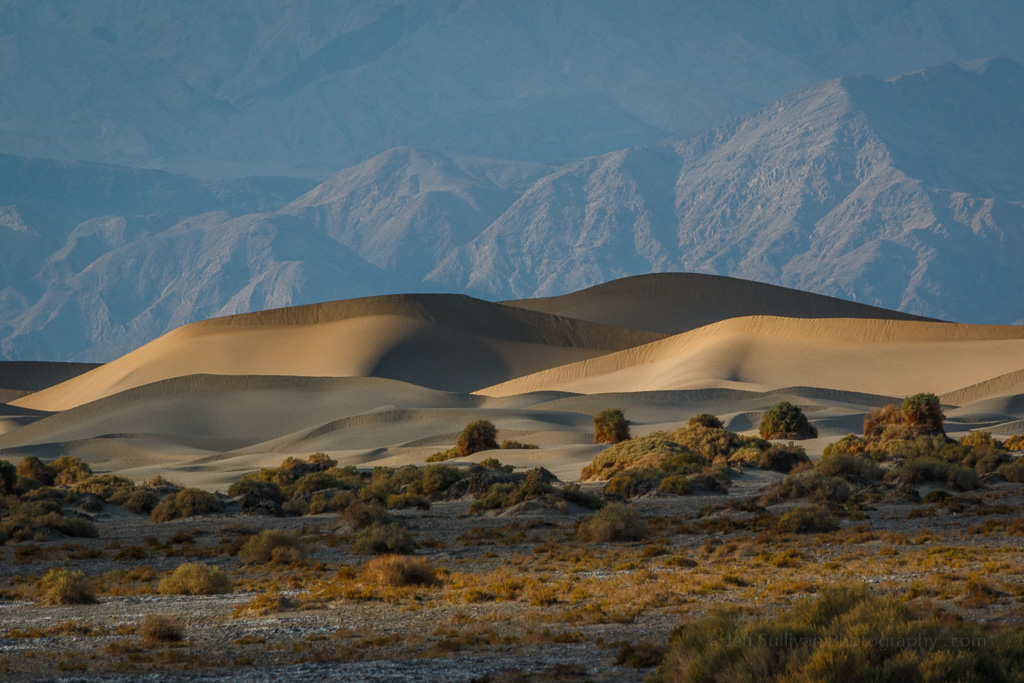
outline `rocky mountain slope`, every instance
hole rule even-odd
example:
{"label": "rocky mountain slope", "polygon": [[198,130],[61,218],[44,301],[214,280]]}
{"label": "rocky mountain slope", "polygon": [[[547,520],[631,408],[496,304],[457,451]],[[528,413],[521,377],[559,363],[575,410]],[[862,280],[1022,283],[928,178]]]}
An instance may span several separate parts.
{"label": "rocky mountain slope", "polygon": [[402,0],[306,1],[233,0],[211,3],[171,0],[164,2],[13,0],[0,5],[0,150],[11,154],[154,167],[205,176],[290,174],[318,178],[397,146],[417,146],[482,156],[551,162],[657,142],[668,135],[693,135],[769,103],[788,92],[839,76],[866,74],[884,78],[935,64],[998,56],[1024,60],[1024,16],[1015,0],[871,0],[815,2],[720,0],[648,0],[636,6],[611,0],[561,2],[482,0],[421,3]]}
{"label": "rocky mountain slope", "polygon": [[[597,156],[554,167],[398,147],[337,174],[312,189],[301,181],[242,180],[214,183],[108,167],[50,164],[7,157],[10,168],[39,168],[38,181],[0,191],[0,228],[9,247],[0,260],[0,349],[10,359],[108,360],[184,323],[217,315],[373,294],[426,291],[467,292],[490,300],[557,295],[628,275],[668,271],[712,273],[768,282],[931,317],[967,322],[1010,323],[1024,320],[1020,263],[1024,257],[1024,119],[1024,67],[1007,59],[962,66],[943,65],[887,82],[867,77],[837,79],[798,91],[753,114],[694,138]],[[93,189],[91,184],[131,187],[135,201]],[[51,204],[85,207],[50,217]]]}

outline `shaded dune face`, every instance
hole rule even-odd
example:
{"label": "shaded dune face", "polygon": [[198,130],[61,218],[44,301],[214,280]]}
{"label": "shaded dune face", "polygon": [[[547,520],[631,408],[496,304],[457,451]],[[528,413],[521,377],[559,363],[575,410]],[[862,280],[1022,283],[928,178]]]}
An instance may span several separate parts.
{"label": "shaded dune face", "polygon": [[539,450],[500,452],[501,461],[524,467],[543,466],[570,480],[603,448],[592,444],[592,416],[609,406],[624,409],[638,436],[679,426],[696,413],[711,412],[735,431],[755,431],[763,412],[782,399],[800,405],[822,435],[807,447],[812,456],[844,433],[858,432],[868,411],[922,390],[942,394],[950,433],[984,428],[1003,434],[1024,430],[1024,328],[938,322],[779,287],[707,275],[665,274],[628,278],[560,297],[495,304],[460,295],[400,295],[348,300],[213,319],[182,327],[108,364],[94,368],[49,366],[7,368],[18,387],[11,403],[0,404],[0,457],[78,455],[99,471],[113,471],[140,480],[160,473],[190,485],[221,489],[254,468],[277,465],[285,457],[325,451],[342,463],[362,466],[422,464],[429,454],[452,447],[463,426],[481,418],[495,422],[500,438],[538,444]]}

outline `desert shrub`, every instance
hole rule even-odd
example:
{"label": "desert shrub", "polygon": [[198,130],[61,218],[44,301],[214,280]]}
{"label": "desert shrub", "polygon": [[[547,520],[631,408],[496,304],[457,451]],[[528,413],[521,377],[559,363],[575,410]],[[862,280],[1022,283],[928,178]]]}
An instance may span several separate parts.
{"label": "desert shrub", "polygon": [[895,477],[902,483],[906,484],[927,481],[947,481],[952,464],[944,459],[937,457],[920,457],[908,460],[895,472]]}
{"label": "desert shrub", "polygon": [[139,636],[144,645],[152,645],[160,643],[179,642],[183,639],[183,631],[180,622],[172,615],[150,614],[144,617],[139,626]]}
{"label": "desert shrub", "polygon": [[825,447],[822,454],[823,458],[841,454],[854,456],[865,454],[867,450],[867,444],[865,440],[853,434],[848,434],[837,441]]}
{"label": "desert shrub", "polygon": [[76,517],[67,517],[61,510],[60,506],[54,502],[45,500],[29,501],[20,501],[14,498],[9,498],[3,503],[7,513],[0,523],[0,531],[6,538],[20,541],[33,538],[43,531],[48,530],[74,537],[96,538],[98,534],[96,526],[87,519]]}
{"label": "desert shrub", "polygon": [[90,604],[96,602],[91,582],[81,571],[70,571],[65,568],[56,568],[48,571],[36,584],[34,590],[35,601],[39,604],[46,605]]}
{"label": "desert shrub", "polygon": [[889,404],[878,409],[873,410],[865,417],[863,430],[866,442],[870,444],[881,440],[883,434],[887,428],[905,423],[900,407],[894,404]]}
{"label": "desert shrub", "polygon": [[167,577],[159,582],[159,593],[166,595],[202,595],[221,594],[230,592],[231,586],[228,576],[218,568],[200,563],[186,563],[179,566]]}
{"label": "desert shrub", "polygon": [[426,458],[424,462],[433,463],[442,462],[460,457],[462,457],[457,448],[452,448],[447,450],[436,452]]}
{"label": "desert shrub", "polygon": [[840,477],[870,480],[881,480],[884,474],[883,469],[871,458],[864,455],[854,455],[846,453],[833,451],[827,455],[823,454],[815,468],[822,475],[828,477]]}
{"label": "desert shrub", "polygon": [[356,499],[339,513],[339,524],[342,529],[347,529],[351,531],[358,531],[374,524],[387,525],[395,522],[395,518],[388,514],[382,505],[376,502],[366,503]]}
{"label": "desert shrub", "polygon": [[561,491],[562,498],[567,502],[587,508],[597,510],[603,508],[606,504],[604,500],[599,496],[584,490],[577,483],[571,483],[563,487]]}
{"label": "desert shrub", "polygon": [[[497,470],[509,473],[514,471],[515,467],[511,465],[503,464],[495,458],[486,458],[480,461],[479,465],[484,468]],[[507,448],[503,444],[507,442],[503,442],[502,448]]]}
{"label": "desert shrub", "polygon": [[94,475],[80,480],[72,486],[72,490],[78,493],[88,493],[97,496],[107,502],[117,505],[123,504],[136,490],[135,483],[124,477],[112,474]]}
{"label": "desert shrub", "polygon": [[1024,434],[1010,436],[1003,444],[1005,449],[1012,451],[1019,451],[1024,450]]}
{"label": "desert shrub", "polygon": [[92,469],[84,462],[80,458],[62,455],[50,465],[55,474],[54,481],[55,485],[64,485],[71,486],[92,476]]}
{"label": "desert shrub", "polygon": [[597,455],[594,460],[582,470],[581,479],[593,479],[604,480],[609,479],[618,472],[630,469],[657,469],[665,462],[678,456],[680,467],[687,462],[692,463],[696,471],[706,464],[703,458],[690,452],[680,444],[657,435],[620,442]]}
{"label": "desert shrub", "polygon": [[318,465],[326,469],[337,467],[337,461],[331,458],[325,452],[318,452],[308,456],[307,461],[312,464]]}
{"label": "desert shrub", "polygon": [[727,471],[723,469],[707,468],[704,471],[688,475],[686,478],[687,483],[692,490],[700,490],[709,493],[727,493],[730,484],[730,480]]}
{"label": "desert shrub", "polygon": [[396,587],[420,585],[427,586],[434,585],[437,581],[435,572],[426,558],[412,557],[401,555],[389,554],[372,558],[364,566],[362,570],[363,577],[367,582],[381,586]]}
{"label": "desert shrub", "polygon": [[628,666],[633,668],[644,669],[656,666],[661,662],[666,650],[664,648],[648,642],[642,642],[635,644],[626,642],[621,646],[616,657],[615,664]]}
{"label": "desert shrub", "polygon": [[508,508],[529,500],[544,499],[551,503],[556,503],[562,500],[562,492],[550,483],[556,480],[552,474],[543,468],[534,468],[516,482],[498,483],[491,485],[484,495],[473,502],[470,507],[470,512],[475,513],[487,510]]}
{"label": "desert shrub", "polygon": [[147,514],[151,512],[159,502],[157,495],[151,491],[146,489],[141,489],[134,492],[124,501],[123,506],[128,511],[138,514]]}
{"label": "desert shrub", "polygon": [[764,415],[759,427],[760,436],[764,439],[801,439],[816,438],[818,434],[816,428],[809,422],[801,409],[787,401],[783,401],[770,408]]}
{"label": "desert shrub", "polygon": [[1003,465],[997,470],[998,474],[1008,481],[1016,483],[1024,483],[1024,461],[1019,460]]}
{"label": "desert shrub", "polygon": [[777,521],[775,527],[777,531],[784,533],[805,533],[831,531],[838,528],[838,523],[826,506],[800,506],[791,509],[782,514]]}
{"label": "desert shrub", "polygon": [[915,437],[884,438],[880,441],[872,444],[872,456],[878,451],[888,456],[910,459],[938,457],[947,444],[944,436],[934,435],[922,435]]}
{"label": "desert shrub", "polygon": [[660,479],[658,473],[644,470],[619,471],[609,479],[603,491],[606,495],[616,495],[626,498],[634,498],[647,493],[659,487]]}
{"label": "desert shrub", "polygon": [[762,497],[762,503],[768,505],[789,499],[813,498],[827,503],[840,504],[846,502],[852,494],[849,484],[841,477],[824,476],[820,471],[810,470],[788,475],[784,480],[768,487]]}
{"label": "desert shrub", "polygon": [[388,553],[407,554],[412,553],[415,548],[415,544],[412,534],[403,524],[395,522],[387,524],[374,522],[357,533],[353,542],[353,553],[363,555]]}
{"label": "desert shrub", "polygon": [[18,477],[16,468],[13,464],[6,460],[0,460],[0,495],[10,495],[16,492]]}
{"label": "desert shrub", "polygon": [[1004,443],[993,437],[991,433],[986,431],[975,431],[969,433],[958,440],[959,444],[969,449],[982,448],[987,448],[1001,451],[1005,450]]}
{"label": "desert shrub", "polygon": [[673,432],[670,437],[673,441],[682,445],[685,449],[696,453],[710,461],[719,456],[727,456],[736,449],[745,444],[744,439],[738,435],[722,428],[708,426],[701,423],[694,423]]}
{"label": "desert shrub", "polygon": [[1019,628],[983,631],[977,625],[949,619],[916,617],[898,597],[875,597],[866,586],[824,588],[815,597],[801,600],[788,610],[749,620],[739,608],[717,608],[704,618],[684,624],[672,633],[669,651],[652,680],[661,683],[680,681],[1015,681],[1024,663],[1024,639]]}
{"label": "desert shrub", "polygon": [[525,443],[513,440],[503,440],[500,445],[500,449],[537,449],[540,447],[535,444]]}
{"label": "desert shrub", "polygon": [[216,495],[199,489],[191,488],[185,488],[164,498],[151,512],[151,521],[157,523],[220,511],[223,507]]}
{"label": "desert shrub", "polygon": [[282,493],[289,498],[298,496],[307,495],[315,492],[333,489],[345,488],[344,482],[340,479],[332,475],[331,470],[314,472],[306,474],[297,479],[294,483],[283,488]]}
{"label": "desert shrub", "polygon": [[634,541],[645,539],[648,533],[648,528],[646,523],[635,509],[620,503],[611,503],[596,513],[589,519],[581,523],[577,528],[577,536],[581,541],[588,542]]}
{"label": "desert shrub", "polygon": [[[278,562],[289,563],[300,560],[305,556],[302,541],[295,533],[279,530],[265,529],[249,537],[238,551],[238,557],[246,563],[255,564],[267,563],[273,560]],[[285,552],[277,552],[281,549]]]}
{"label": "desert shrub", "polygon": [[665,494],[681,496],[690,495],[692,492],[692,486],[684,475],[672,475],[663,479],[658,486],[658,490]]}
{"label": "desert shrub", "polygon": [[723,429],[724,425],[720,419],[716,416],[708,413],[700,413],[690,418],[687,424],[688,427],[700,426],[715,429]]}
{"label": "desert shrub", "polygon": [[262,512],[276,516],[282,514],[282,505],[286,499],[278,485],[269,481],[259,481],[243,478],[233,484],[229,489],[229,495],[238,496],[240,506],[245,513]]}
{"label": "desert shrub", "polygon": [[947,485],[954,490],[961,491],[966,491],[981,488],[982,486],[978,473],[973,469],[966,467],[955,465],[951,467],[947,476]]}
{"label": "desert shrub", "polygon": [[54,470],[41,462],[37,456],[33,455],[27,455],[17,464],[17,475],[23,477],[36,480],[43,485],[49,486],[54,484],[56,474]]}
{"label": "desert shrub", "polygon": [[393,509],[414,508],[422,510],[429,510],[431,506],[430,501],[423,496],[410,493],[403,493],[401,494],[392,494],[386,499],[385,503],[386,509]]}
{"label": "desert shrub", "polygon": [[594,444],[616,444],[630,439],[630,422],[620,408],[610,408],[601,411],[593,420],[594,428]]}
{"label": "desert shrub", "polygon": [[497,431],[493,423],[487,420],[481,419],[468,424],[459,435],[456,445],[456,449],[462,458],[477,452],[499,448],[496,439]]}
{"label": "desert shrub", "polygon": [[431,496],[447,490],[451,486],[465,477],[464,473],[457,467],[442,465],[432,465],[424,469],[422,478],[417,482],[410,484],[408,491],[413,494]]}
{"label": "desert shrub", "polygon": [[790,442],[784,445],[766,443],[766,447],[762,449],[755,446],[745,446],[733,452],[728,458],[729,464],[752,466],[762,469],[787,473],[799,464],[808,463],[809,459],[804,448]]}
{"label": "desert shrub", "polygon": [[923,434],[936,435],[944,434],[943,425],[944,417],[938,397],[931,393],[919,393],[905,398],[901,407],[901,412],[906,423],[921,428]]}

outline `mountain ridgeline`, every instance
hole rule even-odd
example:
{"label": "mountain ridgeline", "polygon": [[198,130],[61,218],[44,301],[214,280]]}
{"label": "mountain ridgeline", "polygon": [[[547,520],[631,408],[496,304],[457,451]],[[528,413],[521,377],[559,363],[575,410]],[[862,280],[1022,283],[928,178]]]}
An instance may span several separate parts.
{"label": "mountain ridgeline", "polygon": [[[190,321],[263,309],[376,294],[429,291],[466,293],[491,300],[556,296],[625,276],[676,271],[724,275],[790,287],[926,317],[974,323],[1014,323],[1024,320],[1024,271],[1024,118],[1024,67],[1008,59],[957,65],[947,64],[886,81],[863,76],[821,82],[701,135],[555,165],[486,159],[407,147],[395,148],[335,174],[320,184],[284,179],[201,181],[171,174],[9,157],[1,159],[11,178],[30,171],[36,180],[0,189],[0,229],[7,249],[0,257],[0,348],[7,359],[108,360]],[[54,210],[56,196],[75,208]]]}

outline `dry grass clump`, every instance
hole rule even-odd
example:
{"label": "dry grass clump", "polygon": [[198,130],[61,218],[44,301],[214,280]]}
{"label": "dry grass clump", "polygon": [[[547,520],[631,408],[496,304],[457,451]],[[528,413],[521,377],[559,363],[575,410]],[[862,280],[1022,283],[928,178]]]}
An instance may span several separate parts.
{"label": "dry grass clump", "polygon": [[91,581],[79,570],[70,571],[65,568],[55,568],[50,570],[34,585],[34,596],[37,604],[52,605],[92,604],[96,602]]}
{"label": "dry grass clump", "polygon": [[427,558],[390,554],[372,558],[363,566],[362,573],[364,580],[375,585],[391,587],[416,586],[430,586],[437,582],[436,572],[431,566]]}
{"label": "dry grass clump", "polygon": [[9,540],[26,540],[31,539],[44,540],[46,532],[50,531],[73,537],[94,538],[98,536],[98,530],[92,522],[82,517],[69,517],[65,515],[58,504],[48,500],[22,501],[12,497],[0,498],[0,515],[4,515],[0,526],[0,536]]}
{"label": "dry grass clump", "polygon": [[659,435],[623,441],[605,450],[583,469],[581,476],[582,480],[592,479],[607,480],[617,473],[626,470],[646,470],[659,468],[662,464],[670,460],[679,461],[681,468],[691,464],[690,472],[699,471],[706,463],[704,458],[690,451],[681,444]]}
{"label": "dry grass clump", "polygon": [[231,584],[227,575],[221,569],[200,563],[185,563],[177,567],[172,574],[161,581],[159,585],[159,593],[166,595],[207,595],[228,593],[231,589]]}
{"label": "dry grass clump", "polygon": [[290,564],[301,561],[304,557],[304,548],[301,540],[296,533],[278,530],[266,529],[249,537],[239,550],[237,556],[245,562],[252,564],[272,562],[279,564]]}
{"label": "dry grass clump", "polygon": [[865,587],[824,589],[818,596],[800,601],[784,612],[765,618],[745,619],[740,609],[717,609],[706,617],[679,627],[671,638],[669,650],[652,681],[796,680],[817,681],[1019,681],[1024,655],[1024,633],[1018,627],[986,631],[949,620],[915,617],[899,599],[875,596]]}
{"label": "dry grass clump", "polygon": [[635,509],[624,504],[618,503],[611,503],[599,511],[591,518],[581,523],[577,528],[577,537],[585,542],[637,541],[646,537],[649,531],[646,523]]}
{"label": "dry grass clump", "polygon": [[139,633],[142,643],[146,645],[154,645],[160,643],[180,642],[183,638],[182,626],[177,619],[170,615],[150,614],[144,617],[139,627]]}
{"label": "dry grass clump", "polygon": [[357,533],[353,542],[353,553],[362,555],[391,553],[396,554],[408,554],[413,552],[415,548],[415,542],[412,534],[403,524],[396,522],[385,524],[374,522]]}
{"label": "dry grass clump", "polygon": [[594,444],[616,444],[631,439],[630,422],[625,416],[623,410],[616,408],[610,408],[602,411],[594,417]]}
{"label": "dry grass clump", "polygon": [[829,511],[827,507],[819,505],[815,506],[807,505],[792,508],[781,515],[775,525],[776,530],[783,533],[813,533],[831,531],[839,528],[838,522]]}
{"label": "dry grass clump", "polygon": [[220,511],[223,507],[215,494],[193,488],[185,488],[175,493],[169,494],[153,508],[150,518],[152,522],[157,523]]}

